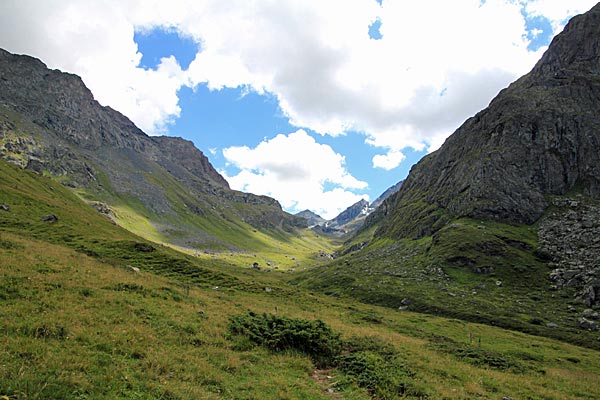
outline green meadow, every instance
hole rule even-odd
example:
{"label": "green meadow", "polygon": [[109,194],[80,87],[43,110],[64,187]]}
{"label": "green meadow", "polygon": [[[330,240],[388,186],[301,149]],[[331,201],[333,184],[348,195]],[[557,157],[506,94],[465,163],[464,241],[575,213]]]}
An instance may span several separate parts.
{"label": "green meadow", "polygon": [[[0,203],[9,209],[0,211],[0,393],[2,399],[382,399],[411,398],[448,399],[581,399],[600,398],[600,354],[582,340],[579,346],[569,330],[553,339],[540,330],[492,326],[484,316],[478,322],[461,319],[469,301],[445,317],[427,314],[427,304],[419,301],[417,283],[410,283],[409,296],[416,305],[402,311],[378,298],[369,298],[367,285],[359,296],[325,287],[337,278],[326,255],[340,248],[339,244],[310,232],[290,238],[249,231],[264,245],[253,251],[200,251],[149,240],[124,229],[57,182],[0,162]],[[473,224],[464,220],[461,232],[443,232],[434,256],[447,260],[449,250],[442,244],[456,235],[468,236]],[[396,253],[407,270],[421,266],[418,257],[411,268],[409,247],[427,245],[426,239],[423,243],[399,244]],[[371,261],[346,256],[332,262],[341,269],[346,263],[368,269]],[[467,278],[459,270],[447,272],[455,286]],[[528,326],[536,327],[525,306],[517,313]],[[370,283],[368,271],[362,281],[355,274],[347,288]],[[516,285],[499,270],[493,279]],[[373,257],[371,269],[379,268],[382,262]],[[543,297],[541,306],[552,307],[552,301]],[[134,220],[143,236],[143,219]],[[325,274],[320,287],[316,275],[320,270]],[[56,221],[43,221],[48,214],[58,217]],[[500,232],[503,226],[489,226],[490,231]],[[530,233],[520,232],[524,242]],[[343,277],[338,272],[337,288]],[[483,315],[494,308],[482,308]]]}

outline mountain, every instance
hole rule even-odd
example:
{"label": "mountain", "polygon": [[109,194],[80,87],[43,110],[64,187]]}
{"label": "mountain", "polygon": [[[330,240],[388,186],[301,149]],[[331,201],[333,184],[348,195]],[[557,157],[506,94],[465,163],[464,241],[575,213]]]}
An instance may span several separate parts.
{"label": "mountain", "polygon": [[[352,240],[370,242],[322,267],[326,249],[313,251],[329,239],[319,235],[301,258],[289,248],[311,236],[309,229],[296,234],[272,199],[231,191],[197,149],[182,139],[147,137],[119,114],[76,97],[83,84],[60,73],[39,69],[50,81],[65,79],[54,86],[31,76],[38,83],[14,82],[6,67],[9,57],[0,58],[0,139],[0,163],[0,286],[2,351],[0,355],[0,399],[230,399],[418,399],[514,398],[579,399],[600,398],[600,342],[598,338],[598,304],[584,304],[573,284],[593,276],[580,274],[578,262],[598,263],[592,242],[598,247],[599,208],[597,199],[578,184],[564,195],[548,196],[550,206],[535,225],[456,216],[428,237],[372,236],[382,218]],[[220,243],[256,249],[245,254],[227,252],[190,254],[143,238],[122,227],[146,234],[158,223],[213,238]],[[240,260],[257,260],[271,255],[274,244],[282,258],[293,258],[295,267],[283,273],[240,264]],[[176,238],[175,232],[160,229],[161,238]],[[395,212],[392,202],[386,202],[390,219]],[[551,261],[556,251],[569,257]],[[388,306],[378,307],[356,301],[352,298]],[[440,316],[418,314],[412,311],[445,314]]]}
{"label": "mountain", "polygon": [[266,245],[265,237],[284,238],[295,233],[295,229],[306,227],[305,220],[285,213],[275,199],[231,190],[227,182],[213,167],[205,156],[190,141],[172,137],[149,137],[119,112],[99,104],[78,76],[48,69],[41,61],[28,56],[14,55],[0,49],[0,157],[33,171],[50,175],[72,188],[85,200],[103,210],[120,224],[145,237],[160,242],[167,242],[193,249],[252,249]]}
{"label": "mountain", "polygon": [[327,221],[326,220],[317,214],[309,210],[305,210],[295,214],[295,216],[300,217],[306,219],[309,227],[313,227],[317,225],[321,225],[325,223]]}
{"label": "mountain", "polygon": [[[600,398],[600,385],[589,385],[600,375],[600,352],[552,340],[440,317],[428,317],[362,304],[291,287],[284,280],[290,274],[268,273],[225,261],[221,255],[192,256],[149,242],[117,226],[56,181],[0,160],[0,288],[2,345],[0,379],[0,399],[220,399],[327,399],[472,398],[475,388],[478,398],[497,398],[499,393],[514,398]],[[483,348],[465,342],[466,332],[473,332],[473,342],[481,341]],[[326,359],[333,356],[325,370],[317,361]]]}
{"label": "mountain", "polygon": [[322,219],[318,224],[312,224],[312,229],[320,233],[337,237],[346,236],[355,232],[360,228],[366,217],[372,210],[369,205],[368,201],[362,199],[347,208],[331,220],[326,220]]}
{"label": "mountain", "polygon": [[465,122],[446,142],[439,150],[427,156],[414,167],[398,194],[389,200],[373,218],[383,220],[377,235],[393,237],[418,237],[433,233],[451,218],[464,216],[509,222],[531,224],[538,220],[549,206],[548,196],[563,195],[578,185],[585,195],[600,198],[600,121],[597,116],[600,96],[600,39],[600,4],[586,14],[573,18],[562,33],[555,38],[549,48],[530,73],[515,82],[497,96],[487,108]]}
{"label": "mountain", "polygon": [[374,201],[370,204],[370,206],[373,210],[380,206],[387,198],[399,191],[402,186],[404,182],[404,180],[403,180],[391,186],[385,191]]}
{"label": "mountain", "polygon": [[301,216],[308,220],[309,226],[322,233],[329,234],[336,236],[346,236],[354,233],[361,229],[366,217],[371,213],[391,195],[399,190],[402,185],[403,180],[389,188],[372,203],[362,199],[347,208],[331,220],[326,220],[308,210],[297,213],[296,216]]}
{"label": "mountain", "polygon": [[501,91],[487,108],[470,118],[449,137],[441,148],[427,156],[414,166],[398,192],[392,195],[367,217],[363,228],[339,253],[344,255],[324,268],[307,272],[294,282],[333,295],[350,295],[367,302],[391,307],[452,316],[534,333],[565,338],[587,345],[587,340],[577,336],[599,326],[589,318],[600,299],[600,243],[598,239],[600,224],[600,77],[600,7],[599,3],[587,13],[573,18],[554,40],[532,71]]}
{"label": "mountain", "polygon": [[331,225],[336,226],[341,226],[345,225],[361,216],[366,216],[369,210],[369,202],[363,199],[361,199],[346,209],[333,219],[330,222]]}

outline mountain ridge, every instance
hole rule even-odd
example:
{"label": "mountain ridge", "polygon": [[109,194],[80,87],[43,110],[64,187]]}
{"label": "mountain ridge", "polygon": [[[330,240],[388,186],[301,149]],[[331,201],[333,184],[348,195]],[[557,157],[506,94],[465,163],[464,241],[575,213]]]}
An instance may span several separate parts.
{"label": "mountain ridge", "polygon": [[163,239],[179,245],[202,248],[206,246],[241,248],[249,246],[243,243],[254,241],[259,247],[261,243],[243,231],[260,230],[275,236],[293,234],[295,229],[307,227],[305,221],[284,212],[278,202],[271,198],[231,190],[227,182],[212,166],[206,156],[190,142],[180,138],[147,136],[125,116],[109,107],[101,106],[94,100],[93,95],[78,76],[48,69],[41,61],[29,56],[14,55],[0,49],[0,155],[8,160],[39,173],[49,173],[66,185],[75,188],[90,202],[102,202],[122,210],[114,215],[132,214],[138,224],[148,226],[155,240]]}

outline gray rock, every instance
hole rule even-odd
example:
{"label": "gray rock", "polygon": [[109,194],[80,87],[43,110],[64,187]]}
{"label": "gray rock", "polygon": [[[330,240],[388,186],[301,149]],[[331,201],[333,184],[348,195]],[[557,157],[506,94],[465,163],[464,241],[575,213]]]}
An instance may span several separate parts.
{"label": "gray rock", "polygon": [[127,268],[132,272],[137,274],[140,273],[140,269],[137,267],[133,267],[135,266],[128,265]]}
{"label": "gray rock", "polygon": [[42,217],[41,220],[45,222],[56,222],[58,221],[58,217],[57,216],[53,214],[49,214]]}
{"label": "gray rock", "polygon": [[548,323],[545,325],[549,328],[556,328],[559,326],[555,323]]}
{"label": "gray rock", "polygon": [[583,318],[596,320],[600,318],[600,314],[592,309],[585,309],[581,314]]}
{"label": "gray rock", "polygon": [[598,330],[598,325],[595,321],[591,321],[585,318],[580,318],[578,322],[581,329],[590,330],[590,331],[594,331]]}
{"label": "gray rock", "polygon": [[6,212],[10,211],[10,209],[8,205],[0,205],[0,210],[4,211],[8,211]]}
{"label": "gray rock", "polygon": [[581,297],[584,304],[588,307],[590,307],[596,304],[599,294],[600,284],[594,283],[585,287],[581,293]]}

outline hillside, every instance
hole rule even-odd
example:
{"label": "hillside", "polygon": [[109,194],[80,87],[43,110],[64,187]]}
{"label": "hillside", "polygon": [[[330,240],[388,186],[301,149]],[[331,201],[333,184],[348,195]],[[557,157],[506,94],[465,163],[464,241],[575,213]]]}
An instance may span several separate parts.
{"label": "hillside", "polygon": [[[533,397],[586,399],[600,396],[600,353],[555,341],[487,326],[364,305],[315,294],[285,285],[282,272],[267,273],[232,265],[218,258],[195,258],[152,243],[118,227],[54,180],[0,161],[0,310],[3,320],[0,330],[3,346],[0,355],[0,396],[11,400],[131,398],[158,399],[325,399],[464,398]],[[263,335],[295,337],[296,345],[279,346],[258,343],[252,333],[259,328]],[[260,325],[262,321],[278,321],[271,327]],[[295,328],[305,329],[301,336],[295,335]]]}
{"label": "hillside", "polygon": [[212,166],[206,157],[189,141],[171,137],[148,137],[124,116],[114,110],[99,105],[79,77],[49,69],[40,61],[31,57],[14,55],[0,49],[0,157],[30,170],[56,177],[62,184],[74,188],[88,203],[96,205],[124,227],[154,241],[168,243],[195,251],[252,250],[274,247],[273,241],[287,240],[298,236],[297,229],[306,227],[305,221],[284,212],[274,199],[231,190],[227,182]]}
{"label": "hillside", "polygon": [[600,8],[599,4],[587,13],[573,18],[556,38],[532,71],[499,93],[487,108],[468,120],[435,152],[425,157],[414,167],[398,192],[390,197],[370,215],[360,232],[340,252],[343,256],[324,268],[313,270],[296,279],[297,283],[335,295],[351,296],[365,301],[390,307],[446,315],[564,339],[588,346],[597,347],[599,283],[597,279],[600,255],[599,234],[600,127],[598,117],[600,104]]}

